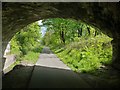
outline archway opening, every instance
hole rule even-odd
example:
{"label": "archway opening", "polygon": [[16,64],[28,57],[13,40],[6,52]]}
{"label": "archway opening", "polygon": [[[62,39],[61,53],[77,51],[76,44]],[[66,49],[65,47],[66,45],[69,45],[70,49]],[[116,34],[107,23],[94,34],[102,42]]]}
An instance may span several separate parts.
{"label": "archway opening", "polygon": [[[112,49],[111,40],[113,39],[104,34],[97,28],[88,24],[84,23],[84,22],[73,19],[53,18],[49,18],[51,19],[46,19],[38,21],[25,27],[20,31],[15,34],[15,35],[11,40],[11,54],[16,54],[16,60],[26,64],[26,65],[31,63],[29,62],[33,62],[30,64],[34,64],[37,62],[39,55],[42,50],[43,47],[46,46],[50,47],[50,48],[61,60],[62,61],[74,71],[77,72],[88,73],[96,75],[101,75],[99,74],[105,71],[101,71],[104,67],[104,69],[108,69],[107,66],[110,66],[112,62]],[[18,61],[17,63],[14,64],[18,64]],[[39,23],[40,21],[41,23],[41,24]],[[98,73],[97,71],[98,69]]]}
{"label": "archway opening", "polygon": [[[118,16],[119,16],[119,10],[118,12],[119,6],[119,4],[117,3],[76,3],[36,3],[32,2],[34,3],[3,3],[3,30],[2,34],[3,34],[2,40],[4,41],[2,43],[3,53],[6,45],[11,38],[14,34],[16,32],[29,23],[33,22],[40,19],[59,17],[66,18],[73,18],[77,19],[82,20],[98,27],[105,32],[110,36],[113,37],[112,46],[113,44],[113,62],[111,63],[115,64],[112,66],[117,69],[119,69],[120,63],[119,65],[120,60],[119,56],[120,54],[119,52],[120,50],[119,45],[120,47],[119,38],[119,24],[120,20]],[[66,38],[64,36],[65,34],[62,28],[60,35],[61,33],[60,44],[65,48],[69,47],[70,49],[71,45],[67,45],[67,46],[65,45],[70,43],[68,42],[66,42]],[[79,58],[79,54],[76,53],[77,51],[77,49],[79,49],[80,48],[75,44],[78,42],[72,44],[78,48],[75,50],[70,50],[70,51],[63,50],[63,52],[66,56],[65,59],[69,58],[69,55],[67,55],[66,54],[66,53],[70,54],[69,53],[73,54],[75,53],[77,54]],[[87,57],[85,56],[90,54],[92,54],[88,52],[88,54],[86,52],[88,50],[81,50],[85,52],[84,53],[79,52],[82,58]],[[58,50],[59,51],[55,51],[57,50],[54,45],[53,49],[52,47],[50,48],[54,50],[52,51],[61,52],[60,54],[61,56],[62,51]],[[76,64],[72,66],[76,67],[75,68],[75,72],[80,70],[76,70],[77,69],[79,65]],[[81,71],[85,73],[84,67]],[[74,57],[75,56],[71,55],[75,58],[76,60],[77,56]],[[89,67],[87,71],[91,71]],[[71,37],[70,41],[74,40]],[[75,61],[71,60],[70,63]],[[76,41],[80,41],[76,38]],[[89,29],[86,30],[89,32]],[[84,49],[88,48],[90,47],[87,47]],[[85,44],[87,41],[85,38],[86,41]],[[57,45],[59,46],[57,43],[56,47]],[[113,84],[109,85],[111,86]],[[69,38],[69,33],[68,36]],[[80,40],[81,41],[84,39]],[[93,64],[96,65],[98,64]],[[64,26],[63,28],[65,28]],[[79,44],[81,44],[80,42]],[[59,49],[59,47],[57,48]],[[111,81],[109,82],[111,83]],[[15,13],[17,14],[14,14]],[[89,37],[89,34],[88,35]],[[104,47],[104,44],[103,45]],[[99,49],[99,46],[98,47]]]}
{"label": "archway opening", "polygon": [[[44,47],[46,47],[46,46],[50,48],[54,54],[56,54],[59,59],[65,64],[73,71],[78,73],[79,74],[84,73],[82,74],[87,74],[95,76],[106,79],[107,77],[107,81],[110,77],[111,79],[109,72],[109,66],[111,65],[112,61],[112,49],[111,40],[113,39],[104,34],[97,28],[88,24],[84,23],[84,22],[72,19],[54,18],[49,18],[51,19],[46,19],[42,20],[42,24],[40,25],[39,26],[38,21],[34,23],[30,24],[22,29],[21,31],[16,33],[15,35],[11,40],[12,52],[10,53],[18,54],[16,58],[21,63],[14,63],[16,64],[12,67],[13,69],[15,65],[18,65],[22,63],[26,66],[34,66],[38,59],[40,58],[39,55]],[[33,65],[29,65],[32,64],[28,61],[32,61],[34,62]],[[85,78],[84,75],[83,78]],[[40,34],[43,33],[42,35]],[[48,63],[47,61],[46,64]],[[19,68],[22,66],[18,67]],[[51,67],[54,68],[56,67]]]}

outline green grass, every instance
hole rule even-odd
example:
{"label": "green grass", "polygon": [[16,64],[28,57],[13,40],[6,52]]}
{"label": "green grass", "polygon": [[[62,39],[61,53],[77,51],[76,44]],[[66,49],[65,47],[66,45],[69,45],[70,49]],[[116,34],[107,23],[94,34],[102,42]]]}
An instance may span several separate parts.
{"label": "green grass", "polygon": [[89,73],[95,74],[97,69],[98,69],[102,66],[105,65],[109,65],[111,64],[112,54],[112,48],[111,43],[110,43],[112,39],[104,35],[102,36],[96,36],[95,38],[89,37],[88,39],[82,38],[81,38],[79,42],[73,42],[65,46],[63,50],[63,48],[59,49],[55,49],[53,50],[60,59],[66,64],[74,71],[76,72]]}
{"label": "green grass", "polygon": [[[38,47],[34,47],[31,51],[30,49],[25,55],[21,54],[21,51],[17,50],[17,53],[15,53],[14,51],[10,52],[16,54],[16,60],[18,62],[22,62],[20,61],[27,62],[29,64],[30,63],[31,64],[35,64],[36,63],[43,48],[43,46],[36,46]],[[15,50],[14,48],[13,50]]]}
{"label": "green grass", "polygon": [[28,61],[26,62],[31,63],[35,64],[37,61],[39,57],[39,54],[41,53],[30,51],[28,53],[21,58],[21,60]]}
{"label": "green grass", "polygon": [[33,50],[28,51],[26,55],[21,55],[21,53],[18,48],[16,49],[17,48],[13,48],[11,52],[8,54],[15,54],[16,56],[16,62],[15,62],[11,65],[5,70],[3,71],[7,73],[8,72],[12,70],[15,66],[20,64],[22,60],[26,65],[26,63],[31,64],[35,64],[39,58],[39,56],[43,48],[43,46],[38,46],[40,47],[34,47]]}

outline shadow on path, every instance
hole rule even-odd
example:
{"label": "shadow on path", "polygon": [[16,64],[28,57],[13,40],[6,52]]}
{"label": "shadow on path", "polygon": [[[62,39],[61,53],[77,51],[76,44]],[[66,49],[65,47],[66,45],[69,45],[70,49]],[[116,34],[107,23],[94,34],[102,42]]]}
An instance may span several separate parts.
{"label": "shadow on path", "polygon": [[34,66],[28,66],[16,65],[13,70],[6,74],[5,75],[2,80],[2,88],[109,88],[120,87],[119,82],[117,83],[110,84],[109,81],[101,80],[93,76],[81,73],[80,74],[74,73],[74,72],[70,70],[66,70],[62,69],[54,68],[39,66],[35,66],[36,70],[35,68],[36,76],[35,74],[34,78],[31,78],[33,71]]}
{"label": "shadow on path", "polygon": [[61,62],[59,58],[56,57],[56,55],[52,54],[51,50],[47,47],[45,47],[44,49],[43,47],[42,53],[41,53],[39,58],[37,62],[34,66],[28,66],[18,65],[13,68],[13,70],[4,75],[2,81],[3,82],[2,84],[3,88],[114,88],[119,87],[120,89],[120,80],[119,78],[115,79],[114,78],[108,79],[100,78],[92,75],[80,73],[79,74],[74,72],[62,62]]}
{"label": "shadow on path", "polygon": [[79,76],[79,75],[70,70],[62,69],[48,67],[36,66],[35,67],[35,68],[33,72],[33,76],[32,76],[30,84],[29,83],[29,88],[89,88],[90,86],[80,77]]}
{"label": "shadow on path", "polygon": [[[19,65],[15,66],[13,70],[6,74],[5,75],[3,78],[3,88],[87,88],[90,87],[89,85],[82,80],[83,79],[79,77],[77,73],[76,75],[73,71],[69,70],[54,68],[39,66],[35,66],[35,68],[33,72],[32,71],[34,67],[32,66],[26,66]],[[34,74],[34,71],[35,73],[35,75],[33,75],[33,78],[31,78],[31,74]],[[29,87],[28,86],[29,84]]]}

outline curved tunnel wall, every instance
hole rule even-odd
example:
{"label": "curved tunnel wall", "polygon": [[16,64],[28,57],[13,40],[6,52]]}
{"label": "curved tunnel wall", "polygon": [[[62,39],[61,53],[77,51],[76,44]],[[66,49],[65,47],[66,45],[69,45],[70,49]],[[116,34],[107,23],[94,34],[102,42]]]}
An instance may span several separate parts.
{"label": "curved tunnel wall", "polygon": [[89,3],[71,2],[51,2],[53,3],[48,2],[44,3],[45,2],[36,2],[38,3],[33,2],[29,2],[24,3],[22,2],[20,3],[10,2],[4,3],[6,2],[2,3],[2,29],[3,27],[2,34],[2,52],[3,54],[7,45],[7,44],[14,35],[17,32],[22,28],[31,23],[41,19],[54,18],[58,18],[56,17],[63,18],[70,18],[78,20],[81,20],[89,24],[99,28],[102,32],[113,38],[112,44],[113,46],[113,61],[112,66],[116,68],[116,69],[120,69],[120,30],[120,9],[120,3],[107,3],[109,2],[103,3]]}

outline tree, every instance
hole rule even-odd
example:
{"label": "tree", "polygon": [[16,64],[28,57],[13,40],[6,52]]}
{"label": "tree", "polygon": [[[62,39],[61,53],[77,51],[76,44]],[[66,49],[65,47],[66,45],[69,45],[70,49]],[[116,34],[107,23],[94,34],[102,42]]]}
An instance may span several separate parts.
{"label": "tree", "polygon": [[[52,18],[54,19],[49,19],[43,20],[43,25],[47,27],[47,32],[44,39],[47,39],[49,42],[46,42],[48,46],[49,45],[54,45],[52,46],[57,45],[55,46],[61,45],[65,45],[73,41],[75,41],[73,40],[77,37],[79,38],[83,37],[86,37],[86,39],[94,33],[93,31],[94,31],[90,25],[83,23],[85,22],[70,19],[56,18]],[[50,36],[48,35],[51,34]],[[43,40],[45,41],[47,40]],[[53,33],[50,33],[51,32]]]}
{"label": "tree", "polygon": [[39,27],[37,22],[30,24],[23,28],[20,32],[16,33],[14,41],[15,40],[16,41],[18,46],[19,46],[19,50],[21,51],[23,55],[26,55],[28,51],[32,50],[33,48],[40,44],[40,40],[41,36],[40,31],[40,27]]}

